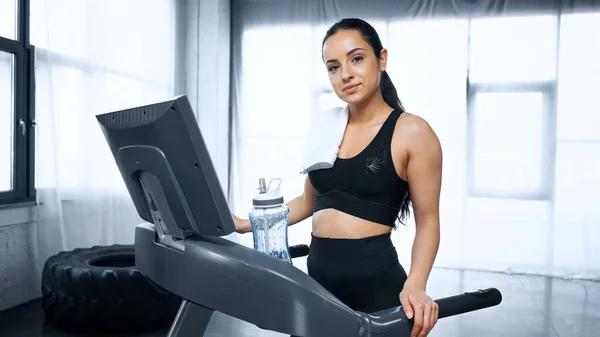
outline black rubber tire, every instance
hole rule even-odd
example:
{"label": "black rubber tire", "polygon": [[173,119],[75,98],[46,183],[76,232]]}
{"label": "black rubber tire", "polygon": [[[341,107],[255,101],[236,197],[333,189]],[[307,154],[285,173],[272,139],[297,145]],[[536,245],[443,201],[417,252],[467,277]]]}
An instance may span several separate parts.
{"label": "black rubber tire", "polygon": [[172,324],[182,299],[154,283],[135,267],[134,245],[111,245],[77,249],[67,252],[62,252],[49,258],[44,265],[42,277],[42,305],[47,323],[59,330],[75,333],[96,332],[141,332],[157,329]]}

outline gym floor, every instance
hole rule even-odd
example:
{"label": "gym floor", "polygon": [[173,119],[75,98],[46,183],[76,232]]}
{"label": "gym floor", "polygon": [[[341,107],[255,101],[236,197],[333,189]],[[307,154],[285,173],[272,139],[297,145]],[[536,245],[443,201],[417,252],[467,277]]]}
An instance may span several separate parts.
{"label": "gym floor", "polygon": [[[499,306],[440,320],[429,336],[434,337],[450,336],[463,337],[503,337],[509,335],[513,337],[580,337],[600,336],[600,283],[575,281],[541,277],[439,269],[434,269],[431,275],[428,292],[434,298],[450,296],[465,291],[473,291],[481,288],[496,287],[503,293],[503,301]],[[38,300],[0,313],[0,337],[68,337],[73,335],[58,332],[43,324],[43,313]],[[252,325],[215,312],[204,337],[271,337],[286,336],[281,334],[262,330]],[[135,335],[147,337],[167,336],[168,327],[160,331]]]}

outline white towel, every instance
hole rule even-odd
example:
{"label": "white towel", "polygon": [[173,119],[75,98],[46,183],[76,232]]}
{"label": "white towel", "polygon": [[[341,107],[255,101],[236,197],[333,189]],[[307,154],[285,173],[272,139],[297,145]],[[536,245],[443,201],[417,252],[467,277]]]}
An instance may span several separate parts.
{"label": "white towel", "polygon": [[301,174],[306,174],[313,170],[333,168],[348,122],[348,115],[349,111],[347,106],[332,108],[318,114],[311,123],[306,144],[304,156],[301,169]]}

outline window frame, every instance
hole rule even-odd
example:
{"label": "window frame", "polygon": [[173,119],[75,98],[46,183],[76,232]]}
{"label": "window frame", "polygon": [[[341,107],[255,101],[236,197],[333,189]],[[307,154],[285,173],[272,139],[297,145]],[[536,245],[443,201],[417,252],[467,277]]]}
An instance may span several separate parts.
{"label": "window frame", "polygon": [[[560,37],[561,31],[561,13],[555,15],[556,24],[555,39],[555,51],[554,78],[550,80],[509,82],[472,82],[467,72],[467,90],[466,95],[467,107],[466,178],[466,185],[467,197],[481,198],[512,199],[554,201],[556,161],[558,105],[557,107],[558,91],[559,69],[561,41]],[[542,168],[550,168],[541,170],[542,181],[540,190],[522,193],[514,191],[500,193],[489,190],[476,188],[474,180],[474,126],[474,102],[476,95],[481,92],[500,93],[538,92],[545,94],[547,105],[541,122],[544,123],[544,138],[541,146],[541,150],[547,149],[546,155],[543,159]],[[468,46],[469,50],[468,57],[469,67],[470,69],[470,57],[472,20],[469,20],[468,34],[469,38]]]}
{"label": "window frame", "polygon": [[[556,100],[555,93],[555,85],[554,81],[545,81],[541,82],[484,84],[480,83],[469,83],[467,91],[467,187],[468,197],[487,198],[512,199],[539,200],[550,200],[552,187],[553,174],[545,168],[553,166],[555,137],[553,130],[555,129],[556,122],[555,105]],[[474,119],[476,111],[474,106],[476,96],[480,93],[542,93],[546,99],[542,119],[540,122],[544,124],[543,129],[543,139],[540,147],[540,151],[547,149],[553,149],[542,158],[542,168],[540,174],[542,177],[541,185],[539,190],[531,190],[526,192],[514,191],[499,192],[495,191],[476,187],[474,178],[475,176],[475,157],[474,153],[475,143],[475,124]]]}
{"label": "window frame", "polygon": [[12,54],[14,58],[14,70],[15,74],[13,83],[14,93],[13,100],[14,104],[13,145],[13,173],[12,180],[13,190],[0,193],[0,206],[34,202],[36,200],[35,181],[35,90],[34,47],[30,43],[30,0],[17,0],[17,40],[0,37],[0,51]]}

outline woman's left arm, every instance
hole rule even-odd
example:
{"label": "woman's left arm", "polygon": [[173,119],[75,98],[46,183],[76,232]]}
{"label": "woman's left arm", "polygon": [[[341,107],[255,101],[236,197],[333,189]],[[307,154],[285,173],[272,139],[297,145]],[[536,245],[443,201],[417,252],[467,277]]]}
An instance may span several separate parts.
{"label": "woman's left arm", "polygon": [[442,173],[442,149],[437,136],[427,122],[417,117],[411,121],[411,141],[408,148],[408,155],[407,174],[415,220],[416,230],[411,256],[411,264],[408,282],[425,289],[438,249],[440,237],[439,202],[440,196]]}
{"label": "woman's left arm", "polygon": [[438,137],[426,121],[412,115],[408,124],[409,130],[407,173],[416,227],[416,231],[411,254],[411,264],[408,279],[401,294],[400,299],[410,318],[414,317],[414,328],[411,336],[426,336],[433,327],[437,321],[437,305],[426,293],[426,285],[438,250],[440,239],[439,201],[440,197],[442,170],[442,150]]}

